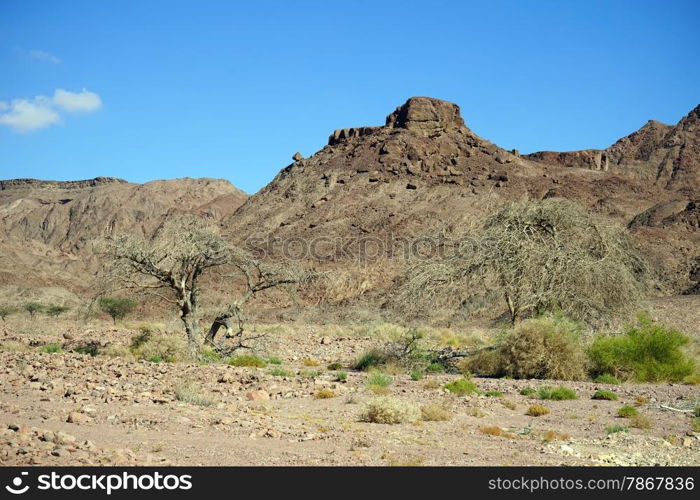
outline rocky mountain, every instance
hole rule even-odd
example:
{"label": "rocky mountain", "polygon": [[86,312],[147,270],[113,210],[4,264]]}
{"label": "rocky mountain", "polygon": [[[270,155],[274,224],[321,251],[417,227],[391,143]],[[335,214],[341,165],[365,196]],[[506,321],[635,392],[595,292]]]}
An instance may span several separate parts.
{"label": "rocky mountain", "polygon": [[25,285],[66,287],[74,291],[80,291],[87,286],[99,263],[90,243],[100,237],[125,232],[150,236],[167,217],[177,213],[193,213],[217,222],[234,212],[248,196],[225,180],[188,178],[135,184],[119,179],[99,177],[89,180],[64,182],[17,179],[0,181],[0,285]]}
{"label": "rocky mountain", "polygon": [[[693,222],[697,205],[693,205],[699,170],[697,108],[673,128],[654,121],[605,150],[521,155],[516,151],[507,151],[476,135],[464,123],[458,105],[426,97],[413,97],[388,116],[384,126],[350,128],[333,131],[326,146],[307,160],[296,155],[294,162],[282,170],[270,184],[246,201],[224,224],[233,239],[271,257],[281,259],[297,258],[345,276],[339,288],[355,288],[338,294],[342,298],[374,292],[382,297],[394,284],[407,249],[414,237],[445,229],[477,225],[480,219],[500,204],[516,199],[570,198],[617,223],[630,225],[641,247],[648,249],[648,256],[664,270],[667,291],[685,291],[694,285],[694,263],[700,254],[700,232]],[[640,216],[658,204],[666,204],[676,217],[652,227],[657,218]]]}

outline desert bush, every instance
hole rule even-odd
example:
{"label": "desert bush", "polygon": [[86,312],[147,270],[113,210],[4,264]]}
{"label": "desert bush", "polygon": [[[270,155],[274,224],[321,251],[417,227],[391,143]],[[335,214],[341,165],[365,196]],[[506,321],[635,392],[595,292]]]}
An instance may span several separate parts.
{"label": "desert bush", "polygon": [[215,402],[211,396],[201,389],[198,385],[191,382],[184,382],[184,383],[177,385],[174,390],[175,397],[179,401],[192,404],[199,406],[212,406]]}
{"label": "desert bush", "polygon": [[443,406],[439,405],[432,404],[421,407],[422,420],[427,421],[448,421],[451,417],[451,412]]}
{"label": "desert bush", "polygon": [[606,426],[606,433],[609,435],[622,432],[629,432],[629,431],[628,427],[623,425],[617,424],[610,424]]}
{"label": "desert bush", "polygon": [[520,394],[524,396],[531,396],[537,393],[537,392],[534,388],[528,387],[526,387],[520,390]]}
{"label": "desert bush", "polygon": [[619,378],[632,379],[643,382],[679,381],[695,372],[695,362],[683,352],[682,348],[689,343],[689,338],[677,330],[656,324],[646,315],[640,315],[636,323],[627,326],[623,334],[612,336],[597,336],[589,350],[594,372],[601,373],[609,373]]}
{"label": "desert bush", "polygon": [[253,355],[247,354],[249,355],[243,355],[232,357],[229,361],[230,366],[242,367],[257,367],[261,368],[266,366],[265,361],[258,357]]}
{"label": "desert bush", "polygon": [[700,432],[700,417],[693,417],[691,421],[691,429],[695,432]]}
{"label": "desert bush", "polygon": [[392,379],[389,375],[376,371],[369,374],[367,378],[367,386],[375,386],[386,387],[392,383]]}
{"label": "desert bush", "polygon": [[700,374],[694,374],[686,376],[682,379],[683,383],[687,385],[700,385]]}
{"label": "desert bush", "polygon": [[90,342],[79,345],[74,348],[74,351],[80,354],[89,355],[94,357],[100,354],[100,348],[99,343],[94,342]]}
{"label": "desert bush", "polygon": [[424,376],[424,373],[420,370],[411,370],[409,375],[412,380],[415,381],[421,380]]}
{"label": "desert bush", "polygon": [[337,370],[341,370],[343,367],[343,365],[339,362],[333,362],[327,365],[327,369],[333,371]]}
{"label": "desert bush", "polygon": [[553,400],[557,401],[578,399],[578,397],[575,391],[569,388],[562,386],[554,388],[550,387],[542,387],[538,392],[538,398],[545,400]]}
{"label": "desert bush", "polygon": [[56,343],[50,343],[42,346],[39,350],[39,352],[46,353],[59,353],[63,352],[63,350],[60,344]]}
{"label": "desert bush", "polygon": [[270,375],[274,376],[283,377],[287,377],[291,375],[288,371],[281,368],[275,367],[277,368],[272,368],[269,373]]}
{"label": "desert bush", "polygon": [[650,429],[652,426],[651,420],[645,415],[641,413],[637,413],[637,414],[630,417],[629,422],[631,427],[641,429]]}
{"label": "desert bush", "polygon": [[6,319],[6,318],[12,314],[16,313],[16,308],[12,306],[5,304],[0,304],[0,319],[2,319],[4,323]]}
{"label": "desert bush", "polygon": [[273,365],[280,365],[282,364],[282,360],[278,357],[272,356],[267,359],[267,363]]}
{"label": "desert bush", "polygon": [[484,394],[485,396],[490,397],[502,397],[504,396],[502,392],[494,390],[490,390],[492,391],[486,391]]}
{"label": "desert bush", "polygon": [[542,437],[543,441],[548,442],[557,441],[557,440],[561,441],[565,441],[570,439],[570,435],[553,430],[548,430],[543,433]]}
{"label": "desert bush", "polygon": [[346,381],[348,377],[348,373],[344,371],[336,371],[335,374],[337,380],[342,382]]}
{"label": "desert bush", "polygon": [[46,314],[53,317],[57,317],[66,312],[70,310],[70,307],[66,306],[58,305],[52,305],[45,308],[45,310]]}
{"label": "desert bush", "polygon": [[467,395],[471,394],[478,393],[478,388],[474,382],[465,378],[461,378],[453,381],[445,385],[444,388],[453,393],[457,395]]}
{"label": "desert bush", "polygon": [[299,376],[303,378],[314,379],[320,376],[321,372],[318,370],[304,370],[299,373]]}
{"label": "desert bush", "polygon": [[623,418],[630,418],[638,414],[638,410],[633,406],[629,405],[625,405],[618,409],[617,416]]}
{"label": "desert bush", "polygon": [[385,354],[382,350],[377,348],[374,348],[369,350],[362,354],[358,360],[354,363],[353,367],[355,370],[366,371],[371,368],[380,366],[385,363],[387,359]]}
{"label": "desert bush", "polygon": [[328,399],[333,398],[336,396],[335,392],[330,389],[326,388],[320,388],[315,392],[314,397],[317,399]]}
{"label": "desert bush", "polygon": [[390,397],[377,397],[368,402],[362,415],[362,419],[368,422],[386,424],[397,424],[411,422],[415,422],[421,418],[421,410],[414,404]]}
{"label": "desert bush", "polygon": [[593,394],[592,399],[597,400],[607,400],[614,401],[618,400],[618,396],[614,392],[605,390],[598,390]]}
{"label": "desert bush", "polygon": [[28,312],[31,318],[33,318],[35,313],[43,311],[45,308],[45,306],[37,302],[28,302],[24,304],[23,304],[22,308],[27,312]]}
{"label": "desert bush", "polygon": [[101,297],[98,301],[99,308],[113,319],[113,324],[117,325],[115,320],[124,318],[133,311],[137,304],[135,300],[127,298],[123,298]]}
{"label": "desert bush", "polygon": [[530,416],[537,417],[550,413],[550,410],[543,406],[538,404],[535,404],[530,406],[526,412],[526,415]]}
{"label": "desert bush", "polygon": [[516,437],[513,434],[499,427],[495,426],[485,426],[487,427],[482,427],[478,430],[483,434],[500,437],[511,439],[513,439]]}
{"label": "desert bush", "polygon": [[151,330],[146,330],[141,334],[136,336],[132,341],[131,350],[136,358],[145,360],[156,359],[172,362],[189,360],[190,356],[187,347],[186,341],[179,335],[163,333],[155,333]]}
{"label": "desert bush", "polygon": [[587,376],[587,358],[580,339],[583,328],[581,324],[562,316],[551,315],[526,320],[516,325],[499,350],[503,373],[516,378],[534,379],[584,380]]}
{"label": "desert bush", "polygon": [[594,380],[597,384],[598,383],[613,385],[618,385],[621,383],[620,382],[617,378],[612,375],[608,373],[604,373],[597,376]]}
{"label": "desert bush", "polygon": [[305,358],[302,363],[303,363],[304,366],[310,367],[314,367],[319,366],[319,364],[316,360],[309,358]]}

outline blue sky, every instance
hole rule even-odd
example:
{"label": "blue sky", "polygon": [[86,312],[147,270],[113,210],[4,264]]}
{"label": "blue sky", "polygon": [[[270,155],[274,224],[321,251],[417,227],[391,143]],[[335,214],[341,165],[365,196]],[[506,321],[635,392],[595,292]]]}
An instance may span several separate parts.
{"label": "blue sky", "polygon": [[524,152],[605,147],[652,119],[674,124],[700,102],[700,1],[461,1],[245,2],[223,1],[64,1],[1,0],[0,5],[0,178],[28,177],[65,180],[114,175],[135,182],[187,176],[225,178],[251,194],[268,183],[297,150],[307,157],[322,147],[334,128],[383,124],[386,115],[412,95],[428,95],[459,103],[466,123],[474,132],[503,146]]}

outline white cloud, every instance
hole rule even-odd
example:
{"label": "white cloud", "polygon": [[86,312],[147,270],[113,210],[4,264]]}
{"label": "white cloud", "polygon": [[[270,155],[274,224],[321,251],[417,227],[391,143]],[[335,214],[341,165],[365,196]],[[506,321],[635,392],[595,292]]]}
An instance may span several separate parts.
{"label": "white cloud", "polygon": [[100,109],[102,105],[102,101],[98,94],[83,89],[81,92],[75,93],[61,89],[58,89],[54,92],[53,103],[64,110],[70,112],[91,112]]}
{"label": "white cloud", "polygon": [[29,51],[29,55],[33,58],[50,62],[54,64],[58,64],[62,61],[59,58],[48,52],[34,49]]}
{"label": "white cloud", "polygon": [[8,103],[0,101],[0,125],[5,125],[19,132],[30,132],[61,123],[62,121],[60,112],[71,113],[88,113],[101,109],[102,101],[99,95],[85,89],[76,93],[57,88],[52,98],[44,96],[37,96],[31,99],[23,98],[15,99]]}
{"label": "white cloud", "polygon": [[20,132],[28,132],[36,130],[60,123],[61,119],[60,115],[48,105],[46,99],[36,98],[34,100],[20,99],[16,99],[11,102],[9,106],[3,103],[5,110],[10,109],[5,113],[0,114],[0,124],[6,125]]}

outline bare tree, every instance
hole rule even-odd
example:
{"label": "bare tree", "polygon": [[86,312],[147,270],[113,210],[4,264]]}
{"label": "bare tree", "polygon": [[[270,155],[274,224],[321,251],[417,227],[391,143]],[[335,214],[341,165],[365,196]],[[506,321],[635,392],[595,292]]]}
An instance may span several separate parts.
{"label": "bare tree", "polygon": [[127,288],[148,289],[164,300],[177,306],[186,332],[190,354],[195,360],[200,356],[201,338],[198,324],[200,300],[200,281],[205,271],[222,266],[230,261],[231,251],[220,235],[200,219],[193,216],[179,216],[167,222],[152,240],[128,235],[121,235],[107,244],[114,263],[109,273]]}
{"label": "bare tree", "polygon": [[411,268],[398,299],[404,303],[426,299],[435,300],[446,293],[457,301],[465,302],[473,290],[497,291],[503,298],[513,324],[527,313],[559,310],[572,317],[590,323],[595,323],[608,316],[633,309],[639,302],[646,287],[648,271],[644,261],[632,245],[626,231],[591,215],[574,203],[560,199],[549,199],[541,201],[506,205],[485,220],[484,226],[476,239],[466,234],[456,238],[452,258],[420,264]]}
{"label": "bare tree", "polygon": [[[270,289],[286,285],[300,285],[315,279],[316,274],[294,266],[265,263],[254,258],[246,252],[238,248],[232,248],[229,264],[234,273],[226,275],[227,278],[236,279],[242,278],[244,288],[242,294],[234,301],[230,303],[214,320],[204,341],[222,355],[229,355],[236,350],[251,347],[250,343],[261,336],[245,336],[245,318],[243,312],[243,306],[261,292]],[[221,328],[225,328],[225,335],[218,343],[215,336]],[[227,341],[234,338],[233,342]]]}

